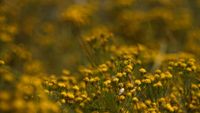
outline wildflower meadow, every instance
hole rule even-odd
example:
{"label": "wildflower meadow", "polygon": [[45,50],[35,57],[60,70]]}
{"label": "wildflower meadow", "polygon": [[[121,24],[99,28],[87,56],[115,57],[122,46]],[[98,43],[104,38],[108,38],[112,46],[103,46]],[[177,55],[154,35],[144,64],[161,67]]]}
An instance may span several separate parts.
{"label": "wildflower meadow", "polygon": [[200,113],[200,0],[0,0],[0,113]]}

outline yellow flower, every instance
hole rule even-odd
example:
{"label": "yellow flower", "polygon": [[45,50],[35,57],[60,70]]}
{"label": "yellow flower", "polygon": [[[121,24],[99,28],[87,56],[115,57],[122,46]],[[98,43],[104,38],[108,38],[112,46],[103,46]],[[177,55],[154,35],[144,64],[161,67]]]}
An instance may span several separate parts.
{"label": "yellow flower", "polygon": [[125,96],[124,95],[120,95],[118,99],[121,101],[125,100]]}
{"label": "yellow flower", "polygon": [[193,70],[189,67],[188,67],[185,69],[189,72],[191,72]]}
{"label": "yellow flower", "polygon": [[145,103],[150,106],[151,104],[151,100],[145,100]]}
{"label": "yellow flower", "polygon": [[197,97],[200,98],[200,92],[199,90],[196,94]]}
{"label": "yellow flower", "polygon": [[65,69],[61,72],[65,75],[70,75],[70,71]]}
{"label": "yellow flower", "polygon": [[156,79],[160,78],[160,75],[158,74],[153,75],[156,77],[154,78],[158,78]]}
{"label": "yellow flower", "polygon": [[146,104],[142,102],[139,102],[138,104],[138,108],[139,110],[143,109],[143,110],[147,108]]}
{"label": "yellow flower", "polygon": [[136,89],[136,87],[130,90],[130,91],[133,95],[135,93]]}
{"label": "yellow flower", "polygon": [[85,105],[84,101],[83,103],[82,101],[79,105],[82,107],[86,106]]}
{"label": "yellow flower", "polygon": [[112,81],[117,83],[119,80],[119,78],[115,77],[114,77]]}
{"label": "yellow flower", "polygon": [[61,103],[64,103],[62,104],[66,103],[66,100],[65,99],[61,99]]}
{"label": "yellow flower", "polygon": [[48,94],[50,91],[46,89],[43,91]]}
{"label": "yellow flower", "polygon": [[172,104],[167,103],[165,106],[165,108],[171,112],[174,112],[174,108],[170,105]]}
{"label": "yellow flower", "polygon": [[132,93],[130,92],[129,91],[126,95],[130,97],[132,96]]}
{"label": "yellow flower", "polygon": [[191,86],[192,89],[198,89],[198,86],[197,85],[192,83]]}
{"label": "yellow flower", "polygon": [[161,79],[165,79],[166,77],[167,76],[163,73],[161,73],[160,76]]}
{"label": "yellow flower", "polygon": [[121,76],[122,78],[123,74],[119,72],[115,75],[120,78]]}
{"label": "yellow flower", "polygon": [[65,84],[63,82],[59,82],[58,85],[60,87],[65,87]]}
{"label": "yellow flower", "polygon": [[195,66],[193,66],[191,67],[193,71],[196,71],[197,67]]}
{"label": "yellow flower", "polygon": [[70,99],[74,99],[75,97],[73,93],[69,92],[67,94],[66,92],[66,97],[68,97]]}
{"label": "yellow flower", "polygon": [[108,70],[108,66],[105,64],[101,64],[99,67],[99,71],[104,72],[106,72]]}
{"label": "yellow flower", "polygon": [[144,68],[140,68],[139,71],[139,72],[144,73],[146,73],[146,70]]}
{"label": "yellow flower", "polygon": [[135,80],[135,84],[140,85],[141,83],[141,81],[139,80]]}
{"label": "yellow flower", "polygon": [[157,83],[153,84],[154,87],[162,87],[162,84],[159,80]]}
{"label": "yellow flower", "polygon": [[141,87],[137,87],[137,91],[141,91],[142,90]]}
{"label": "yellow flower", "polygon": [[62,96],[66,96],[67,93],[64,91],[62,92],[61,93]]}
{"label": "yellow flower", "polygon": [[83,98],[82,97],[78,97],[74,99],[79,102],[83,100]]}
{"label": "yellow flower", "polygon": [[6,63],[2,60],[0,60],[0,65],[4,65]]}
{"label": "yellow flower", "polygon": [[151,75],[146,78],[150,79],[152,81],[156,80],[154,79],[156,78],[152,75]]}
{"label": "yellow flower", "polygon": [[129,82],[126,84],[127,89],[128,88],[133,88],[133,84]]}
{"label": "yellow flower", "polygon": [[91,98],[89,97],[86,98],[87,101],[91,101]]}
{"label": "yellow flower", "polygon": [[188,65],[184,63],[180,63],[180,66],[184,68]]}
{"label": "yellow flower", "polygon": [[76,84],[74,87],[73,85],[73,89],[77,91],[79,90],[79,88]]}
{"label": "yellow flower", "polygon": [[168,67],[167,66],[168,70],[173,70],[173,67],[169,66]]}
{"label": "yellow flower", "polygon": [[72,22],[78,25],[83,25],[87,24],[89,20],[89,16],[91,13],[91,11],[89,7],[78,5],[73,5],[71,6],[61,14],[61,18],[64,20]]}
{"label": "yellow flower", "polygon": [[162,97],[162,98],[159,99],[158,102],[162,102],[162,103],[166,101],[166,99]]}
{"label": "yellow flower", "polygon": [[131,70],[133,69],[133,67],[130,63],[128,66],[127,64],[127,68]]}
{"label": "yellow flower", "polygon": [[105,87],[106,86],[110,84],[111,82],[111,80],[107,80],[105,81],[104,82]]}
{"label": "yellow flower", "polygon": [[134,102],[138,102],[139,101],[137,97],[133,97],[132,100]]}
{"label": "yellow flower", "polygon": [[95,79],[94,78],[90,78],[90,82],[93,83],[95,82]]}
{"label": "yellow flower", "polygon": [[87,77],[85,77],[84,80],[85,82],[89,82],[91,80]]}
{"label": "yellow flower", "polygon": [[172,74],[168,71],[165,73],[165,77],[168,78],[172,78]]}
{"label": "yellow flower", "polygon": [[143,79],[142,81],[143,83],[147,83],[147,84],[151,83],[151,80],[149,79]]}
{"label": "yellow flower", "polygon": [[195,109],[195,106],[193,104],[189,104],[189,108],[191,109]]}
{"label": "yellow flower", "polygon": [[100,78],[99,77],[95,77],[94,80],[96,82],[100,80]]}
{"label": "yellow flower", "polygon": [[158,69],[154,72],[156,72],[156,74],[161,74],[162,71]]}
{"label": "yellow flower", "polygon": [[81,97],[86,99],[87,97],[87,95],[86,94],[82,94]]}

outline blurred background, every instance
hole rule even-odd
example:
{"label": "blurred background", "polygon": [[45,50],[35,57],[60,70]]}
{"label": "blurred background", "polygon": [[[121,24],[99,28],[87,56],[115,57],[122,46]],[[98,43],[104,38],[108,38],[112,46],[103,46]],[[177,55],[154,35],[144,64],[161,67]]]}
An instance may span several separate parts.
{"label": "blurred background", "polygon": [[18,73],[34,73],[38,72],[53,73],[57,74],[66,68],[75,71],[78,66],[87,64],[88,62],[87,53],[85,52],[83,40],[88,37],[103,33],[113,33],[115,43],[130,45],[142,44],[150,48],[155,49],[163,53],[177,53],[182,51],[194,54],[198,57],[200,52],[200,0],[0,0],[0,58],[4,60],[12,69]]}

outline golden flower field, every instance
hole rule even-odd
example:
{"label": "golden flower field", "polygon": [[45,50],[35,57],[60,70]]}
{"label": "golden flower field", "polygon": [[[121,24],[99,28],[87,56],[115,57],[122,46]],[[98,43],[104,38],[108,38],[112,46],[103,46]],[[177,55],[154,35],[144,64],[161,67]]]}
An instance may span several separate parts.
{"label": "golden flower field", "polygon": [[200,113],[200,8],[200,0],[0,0],[0,113]]}

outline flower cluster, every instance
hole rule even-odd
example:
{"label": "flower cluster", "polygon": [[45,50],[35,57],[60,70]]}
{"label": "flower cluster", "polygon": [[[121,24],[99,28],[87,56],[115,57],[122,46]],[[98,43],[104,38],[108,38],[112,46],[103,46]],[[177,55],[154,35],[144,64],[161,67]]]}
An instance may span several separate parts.
{"label": "flower cluster", "polygon": [[59,113],[60,111],[58,104],[53,103],[46,94],[43,90],[45,90],[41,87],[42,85],[42,78],[41,80],[39,76],[33,76],[26,74],[19,76],[17,76],[15,72],[12,71],[10,67],[1,60],[0,69],[0,104],[1,104],[0,108],[0,112],[5,113],[27,113],[25,112],[33,113],[37,112],[44,113]]}
{"label": "flower cluster", "polygon": [[132,54],[132,52],[119,56],[113,57],[109,60],[104,63],[99,65],[96,67],[81,68],[80,72],[82,76],[81,79],[77,79],[73,76],[67,75],[62,75],[60,78],[53,76],[47,79],[44,84],[47,92],[50,96],[63,105],[73,106],[75,108],[72,110],[80,110],[84,112],[92,111],[97,112],[150,112],[154,113],[161,112],[195,112],[199,111],[199,93],[200,89],[199,85],[199,77],[197,73],[198,66],[193,58],[188,59],[186,58],[180,58],[176,59],[166,60],[164,64],[168,64],[168,68],[164,65],[158,69],[152,72],[147,67],[145,68],[140,58],[140,52],[136,54]]}

